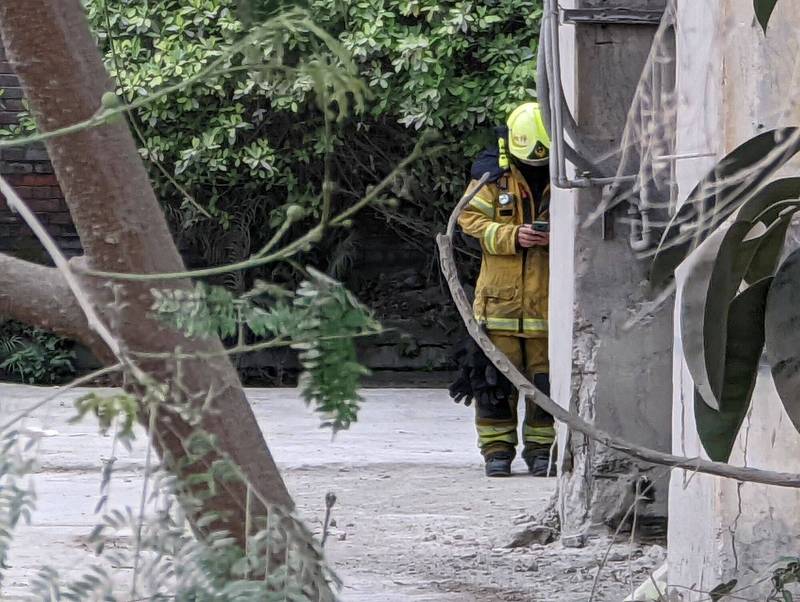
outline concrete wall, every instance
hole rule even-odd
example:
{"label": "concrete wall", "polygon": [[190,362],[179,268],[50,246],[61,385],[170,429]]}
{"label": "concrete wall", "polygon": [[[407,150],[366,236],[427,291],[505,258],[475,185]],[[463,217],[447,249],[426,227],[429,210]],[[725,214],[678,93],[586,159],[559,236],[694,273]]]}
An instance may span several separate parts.
{"label": "concrete wall", "polygon": [[[793,2],[778,2],[766,39],[753,17],[752,0],[679,0],[678,81],[681,103],[679,108],[678,153],[714,153],[716,157],[681,162],[678,174],[680,192],[685,196],[716,159],[765,128],[800,124],[800,89],[797,78],[797,58],[800,54],[800,14]],[[800,534],[800,491],[731,481],[674,470],[670,489],[669,578],[677,601],[709,599],[701,593],[735,577],[742,587],[766,575],[771,564],[783,555],[797,555],[797,539]],[[730,463],[800,473],[800,437],[790,424],[775,391],[768,368],[763,365],[754,396],[753,405],[736,442]],[[675,332],[675,353],[673,419],[673,452],[690,457],[704,454],[695,430],[691,379],[681,355],[680,332]],[[763,599],[770,586],[766,582],[742,592],[750,599]],[[786,169],[796,175],[800,165],[797,161]]]}
{"label": "concrete wall", "polygon": [[[551,245],[551,371],[555,399],[601,428],[635,442],[667,451],[670,445],[671,338],[672,319],[669,307],[629,330],[623,327],[648,301],[645,262],[638,260],[628,244],[628,227],[618,221],[624,216],[624,206],[608,216],[610,227],[605,238],[600,222],[586,228],[587,218],[600,204],[602,190],[596,188],[576,191],[557,190],[552,201],[553,237]],[[562,25],[564,40],[562,50],[565,84],[582,134],[595,156],[617,153],[629,109],[656,31],[654,25]],[[633,499],[636,483],[644,473],[655,479],[649,467],[598,445],[579,434],[562,429],[559,438],[562,461],[559,494],[564,543],[580,545],[587,535],[618,524]],[[639,509],[639,524],[643,531],[665,532],[667,481],[662,478],[653,492],[654,502]],[[664,1],[621,2],[592,1],[560,3],[565,8],[609,7],[664,8]]]}

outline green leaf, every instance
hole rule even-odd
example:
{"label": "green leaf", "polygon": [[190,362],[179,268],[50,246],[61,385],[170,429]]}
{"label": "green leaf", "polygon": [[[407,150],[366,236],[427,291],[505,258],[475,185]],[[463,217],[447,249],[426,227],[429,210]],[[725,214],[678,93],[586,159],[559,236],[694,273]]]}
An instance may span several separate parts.
{"label": "green leaf", "polygon": [[[800,150],[800,137],[798,128],[781,128],[763,133],[748,140],[722,159],[697,185],[668,225],[654,254],[650,275],[652,286],[660,286],[673,274],[675,269],[723,220],[744,203],[782,166]],[[743,181],[739,176],[746,172],[749,176]]]}
{"label": "green leaf", "polygon": [[725,376],[725,350],[727,345],[728,313],[731,302],[738,292],[744,279],[754,282],[773,275],[782,249],[786,230],[793,214],[798,210],[798,201],[794,200],[800,195],[800,177],[773,182],[761,189],[741,208],[733,224],[721,226],[696,252],[699,257],[691,264],[693,268],[684,289],[682,300],[682,335],[688,366],[702,397],[715,409],[719,409],[719,401]]}
{"label": "green leaf", "polygon": [[720,401],[720,411],[713,410],[699,392],[695,391],[694,409],[698,435],[707,454],[713,460],[723,462],[728,460],[741,425],[749,408],[758,373],[758,368],[764,345],[764,317],[767,297],[773,278],[766,278],[742,292],[730,303],[727,339],[727,345],[724,356],[724,379]]}
{"label": "green leaf", "polygon": [[785,242],[787,231],[792,219],[780,219],[774,223],[758,241],[745,275],[744,280],[748,283],[755,282],[775,273]]}
{"label": "green leaf", "polygon": [[710,598],[712,602],[718,602],[724,599],[727,595],[733,591],[738,583],[738,579],[733,579],[729,581],[721,584],[720,584],[711,590],[709,593]]}
{"label": "green leaf", "polygon": [[796,429],[800,432],[800,355],[795,337],[800,325],[800,248],[791,253],[779,268],[767,301],[765,322],[767,358],[770,365],[776,389],[787,413]]}
{"label": "green leaf", "polygon": [[[682,275],[682,287],[680,320],[684,354],[690,372],[702,399],[714,410],[719,410],[725,376],[725,350],[727,345],[728,307],[749,270],[753,267],[752,275],[767,271],[777,260],[782,244],[780,234],[796,206],[779,211],[786,198],[796,198],[800,190],[800,179],[786,179],[771,183],[756,193],[740,210],[735,223],[721,226],[691,256]],[[776,220],[780,216],[780,220],[769,228],[761,221]],[[763,231],[759,236],[753,223],[759,223]],[[758,263],[753,263],[754,256],[758,257]]]}
{"label": "green leaf", "polygon": [[788,199],[798,199],[800,195],[800,177],[782,178],[771,182],[765,185],[744,204],[736,217],[736,221],[761,221],[769,223],[776,219],[781,209],[777,204]]}
{"label": "green leaf", "polygon": [[724,462],[728,460],[738,433],[746,413],[730,411],[722,412],[712,409],[704,400],[696,388],[694,394],[694,410],[696,429],[701,443],[709,458],[714,461]]}
{"label": "green leaf", "polygon": [[742,246],[742,241],[753,228],[752,223],[736,221],[726,232],[715,259],[708,284],[707,294],[703,310],[702,345],[709,392],[698,386],[706,400],[713,396],[720,403],[710,403],[711,407],[719,409],[722,405],[721,398],[723,385],[726,375],[726,349],[728,344],[727,335],[729,327],[737,328],[728,314],[733,306],[732,301],[736,295],[751,259],[758,247],[754,245]]}
{"label": "green leaf", "polygon": [[777,4],[777,0],[754,0],[754,10],[758,21],[766,35],[769,21]]}
{"label": "green leaf", "polygon": [[299,6],[306,6],[308,2],[303,2],[283,0],[236,0],[234,3],[238,16],[245,25],[250,26],[266,19],[268,16],[277,14],[284,10],[293,8]]}
{"label": "green leaf", "polygon": [[707,354],[705,336],[706,307],[709,299],[713,294],[710,285],[715,263],[729,227],[725,226],[706,240],[690,256],[679,272],[680,302],[680,329],[683,352],[686,363],[695,385],[711,408],[719,410],[716,392],[711,385],[711,379],[708,373],[706,360]]}

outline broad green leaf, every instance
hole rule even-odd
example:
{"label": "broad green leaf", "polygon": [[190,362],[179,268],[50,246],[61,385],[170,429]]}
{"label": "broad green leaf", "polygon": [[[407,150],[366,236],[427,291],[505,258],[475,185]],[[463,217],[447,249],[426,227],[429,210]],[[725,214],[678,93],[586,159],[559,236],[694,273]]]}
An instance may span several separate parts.
{"label": "broad green leaf", "polygon": [[778,264],[785,241],[791,218],[777,220],[758,241],[744,279],[746,283],[751,283],[774,274],[777,269]]}
{"label": "broad green leaf", "polygon": [[[717,233],[724,232],[716,253],[703,298],[702,288],[705,281],[705,272],[696,276],[700,280],[687,288],[692,294],[684,298],[684,312],[682,322],[688,326],[684,335],[684,345],[691,349],[702,349],[705,369],[699,370],[690,366],[695,382],[703,397],[714,409],[719,409],[718,401],[722,393],[722,386],[725,379],[725,350],[727,345],[728,313],[731,302],[740,289],[742,282],[749,274],[751,283],[773,275],[782,248],[786,230],[793,214],[798,208],[796,199],[800,192],[800,178],[775,181],[759,190],[739,211],[733,224],[720,227],[711,237],[716,240]],[[702,330],[698,328],[698,316],[702,316]],[[699,334],[703,337],[698,342],[690,339]]]}
{"label": "broad green leaf", "polygon": [[725,360],[724,381],[720,398],[720,411],[713,410],[700,393],[695,391],[694,409],[698,437],[711,460],[723,462],[728,460],[741,425],[748,411],[758,372],[759,363],[764,345],[764,318],[767,296],[773,280],[768,278],[758,282],[738,295],[730,304]]}
{"label": "broad green leaf", "polygon": [[783,178],[770,183],[764,187],[745,204],[737,215],[737,220],[758,220],[769,226],[767,231],[759,239],[742,242],[743,246],[753,245],[757,247],[745,276],[745,281],[751,283],[773,274],[777,268],[787,230],[793,215],[800,206],[800,178]]}
{"label": "broad green leaf", "polygon": [[753,221],[757,219],[766,223],[772,222],[778,215],[781,208],[777,205],[782,201],[800,198],[800,177],[782,178],[771,182],[765,185],[744,204],[736,216],[736,221]]}
{"label": "broad green leaf", "polygon": [[689,257],[684,267],[680,270],[678,278],[680,291],[680,313],[681,337],[684,357],[695,385],[706,402],[714,409],[718,409],[717,396],[712,389],[706,365],[706,351],[704,341],[705,308],[709,294],[710,283],[716,258],[729,227],[723,227],[702,243]]}
{"label": "broad green leaf", "polygon": [[770,364],[775,386],[788,415],[796,429],[800,432],[800,348],[797,344],[796,335],[800,330],[800,248],[791,253],[778,269],[768,298],[765,321],[767,358]]}
{"label": "broad green leaf", "polygon": [[[752,223],[737,221],[728,228],[718,249],[711,269],[702,310],[702,341],[698,343],[702,347],[706,374],[708,390],[696,383],[705,400],[709,402],[712,408],[721,409],[721,399],[723,382],[725,378],[727,336],[729,321],[729,312],[751,259],[757,248],[756,244],[743,246],[742,241],[752,228]],[[694,320],[696,316],[695,311],[691,311],[685,319]]]}
{"label": "broad green leaf", "polygon": [[727,345],[728,313],[731,302],[738,292],[743,281],[749,274],[751,283],[772,275],[783,245],[783,236],[793,213],[798,208],[796,199],[800,192],[800,178],[790,178],[770,183],[754,194],[740,209],[734,223],[721,225],[690,257],[681,273],[681,335],[686,362],[695,384],[704,401],[713,409],[719,410],[725,373],[725,352]]}
{"label": "broad green leaf", "polygon": [[[782,128],[765,132],[748,140],[722,159],[697,185],[668,225],[654,254],[650,275],[652,286],[660,286],[673,274],[675,269],[701,241],[705,239],[723,220],[744,203],[782,166],[800,150],[800,130],[796,128]],[[747,178],[741,178],[747,172]]]}
{"label": "broad green leaf", "polygon": [[727,595],[733,591],[738,583],[738,579],[733,579],[733,580],[720,584],[715,587],[709,592],[709,596],[712,602],[719,602],[724,599]]}
{"label": "broad green leaf", "polygon": [[769,21],[777,4],[777,0],[754,0],[754,9],[756,17],[764,32],[766,35]]}

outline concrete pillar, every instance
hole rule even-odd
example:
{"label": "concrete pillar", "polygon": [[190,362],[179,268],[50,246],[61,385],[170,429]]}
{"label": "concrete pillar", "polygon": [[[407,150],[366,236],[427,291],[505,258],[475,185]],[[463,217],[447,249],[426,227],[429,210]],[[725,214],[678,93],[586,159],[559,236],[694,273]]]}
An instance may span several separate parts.
{"label": "concrete pillar", "polygon": [[[556,190],[552,202],[553,238],[551,244],[551,373],[555,399],[601,428],[635,442],[666,451],[670,449],[670,415],[672,314],[669,306],[628,331],[623,326],[650,300],[646,278],[647,263],[637,259],[628,242],[628,227],[619,221],[625,209],[610,213],[605,237],[601,223],[585,228],[588,216],[599,206],[602,190],[595,189]],[[583,137],[595,156],[617,153],[629,108],[656,30],[653,25],[562,25],[562,62],[566,89]],[[562,463],[559,487],[562,528],[565,543],[579,545],[590,532],[616,526],[633,500],[637,482],[643,474],[659,482],[651,493],[653,501],[639,509],[638,523],[643,530],[665,531],[667,486],[664,473],[603,447],[577,433],[562,429],[559,436]],[[573,0],[559,3],[565,8],[619,7],[634,8],[664,8],[664,0]]]}
{"label": "concrete pillar", "polygon": [[[800,14],[793,2],[778,2],[766,38],[753,17],[753,0],[679,0],[677,42],[679,103],[677,153],[713,152],[717,157],[684,161],[678,172],[679,189],[683,198],[721,156],[766,128],[800,124],[800,89],[796,61],[800,53]],[[736,577],[741,588],[769,574],[769,566],[782,555],[797,555],[797,539],[800,534],[800,491],[731,481],[675,469],[670,483],[669,581],[675,601],[708,600],[707,591]],[[791,425],[778,398],[768,368],[763,365],[754,394],[752,408],[741,430],[729,463],[790,472],[800,472],[800,436]],[[673,452],[686,456],[705,455],[696,434],[693,412],[693,383],[681,355],[680,333],[676,330],[673,415]],[[768,580],[741,592],[749,599],[763,599],[770,588]],[[785,170],[797,176],[800,164],[796,161]]]}

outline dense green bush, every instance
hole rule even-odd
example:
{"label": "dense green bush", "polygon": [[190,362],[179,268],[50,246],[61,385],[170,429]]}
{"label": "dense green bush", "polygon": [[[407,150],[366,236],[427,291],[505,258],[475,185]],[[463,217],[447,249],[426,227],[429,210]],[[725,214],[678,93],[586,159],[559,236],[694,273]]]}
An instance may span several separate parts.
{"label": "dense green bush", "polygon": [[[196,76],[220,60],[216,73],[174,93],[157,98],[131,113],[143,158],[150,164],[153,181],[183,250],[197,263],[218,264],[244,259],[262,246],[293,203],[302,206],[311,221],[320,213],[324,149],[333,149],[331,161],[337,205],[352,203],[410,152],[422,129],[436,129],[448,151],[421,159],[392,192],[404,202],[373,206],[390,229],[427,253],[433,253],[432,237],[465,184],[466,168],[485,140],[486,131],[520,101],[535,96],[534,67],[542,0],[469,1],[401,0],[312,0],[305,11],[291,10],[286,18],[260,33],[260,43],[230,52],[245,36],[256,34],[272,3],[265,0],[151,0],[143,4],[111,0],[83,0],[110,70],[118,82],[118,96],[129,102],[149,96],[164,87]],[[71,372],[71,352],[56,339],[46,339],[30,330],[22,346],[6,349],[3,366],[25,381],[47,382]],[[341,279],[353,265],[353,239],[341,228],[337,236],[326,238],[314,252],[313,261]],[[334,126],[328,145],[319,94],[321,90],[343,91],[353,106]],[[284,263],[268,275],[254,271],[247,275],[285,281],[296,277]],[[240,272],[227,277],[225,285],[240,292],[250,284]],[[35,126],[30,119],[3,132],[10,136]],[[341,48],[315,29],[314,23],[329,33]],[[18,332],[4,341],[19,343]],[[359,77],[366,89],[349,79]],[[304,230],[301,223],[289,236]],[[363,109],[357,102],[367,96]]]}
{"label": "dense green bush", "polygon": [[[464,184],[464,168],[482,144],[481,130],[507,113],[517,102],[535,96],[534,68],[541,0],[472,1],[398,0],[312,0],[307,13],[346,48],[372,95],[365,108],[334,127],[333,166],[337,203],[352,202],[408,152],[421,128],[435,128],[450,146],[448,152],[419,162],[413,173],[395,192],[410,203],[397,217],[387,205],[377,208],[393,227],[420,235],[432,232]],[[319,192],[323,177],[321,155],[326,147],[322,114],[318,106],[319,77],[331,77],[329,66],[343,63],[320,37],[304,26],[276,28],[261,43],[223,61],[228,71],[138,109],[133,117],[143,133],[142,155],[152,163],[154,181],[185,246],[197,252],[205,262],[219,263],[247,256],[280,221],[288,204],[301,203],[313,218],[319,207]],[[106,54],[108,67],[120,82],[120,96],[132,101],[167,85],[190,77],[218,58],[236,41],[256,30],[258,23],[245,15],[265,16],[259,0],[154,0],[141,4],[116,0],[86,0],[88,13]],[[206,219],[179,188],[188,193],[215,219]]]}
{"label": "dense green bush", "polygon": [[76,357],[72,343],[60,337],[14,321],[0,322],[0,369],[13,379],[30,384],[53,384],[63,382],[75,374],[74,361]]}
{"label": "dense green bush", "polygon": [[341,13],[331,9],[339,3],[323,0],[313,3],[314,14],[319,16],[321,25],[339,33],[339,37],[359,63],[363,75],[377,95],[370,111],[373,117],[393,119],[399,123],[417,129],[428,126],[463,137],[482,125],[504,115],[520,102],[535,95],[534,77],[538,22],[541,15],[541,2],[530,0],[479,2],[470,1],[442,2],[431,0],[349,2]]}

